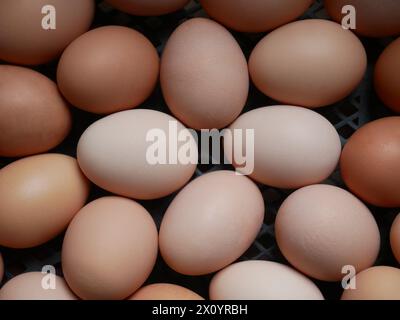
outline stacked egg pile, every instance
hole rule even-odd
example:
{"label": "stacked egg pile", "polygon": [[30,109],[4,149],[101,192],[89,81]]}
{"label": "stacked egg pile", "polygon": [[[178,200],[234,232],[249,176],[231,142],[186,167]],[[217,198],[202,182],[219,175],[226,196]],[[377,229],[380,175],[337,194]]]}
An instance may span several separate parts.
{"label": "stacked egg pile", "polygon": [[[394,219],[400,207],[400,113],[400,37],[400,2],[387,0],[325,0],[325,12],[333,19],[312,19],[304,13],[318,11],[324,4],[311,0],[201,0],[197,2],[184,0],[1,0],[0,5],[0,252],[0,283],[5,273],[0,299],[322,299],[332,297],[325,283],[331,283],[342,299],[400,299],[400,216]],[[245,137],[223,140],[224,157],[233,165],[197,165],[203,158],[196,153],[185,162],[171,162],[172,144],[197,151],[199,142],[192,134],[205,129],[254,130],[254,167],[249,173],[243,172],[243,165],[234,155],[242,152]],[[59,265],[55,288],[43,287],[42,265],[37,264],[18,276],[12,269],[12,260],[39,248],[55,245],[62,254],[51,263]],[[353,93],[369,82],[375,87],[363,93],[370,95],[369,122],[334,111],[349,104]],[[169,158],[165,163],[153,163],[148,159],[149,134],[153,129],[166,133],[164,142]],[[277,247],[267,254],[251,256],[248,250],[266,233],[274,236]],[[352,5],[357,14],[356,30],[345,29],[341,24],[345,5]],[[341,130],[346,120],[359,129],[352,135]],[[276,194],[285,195],[275,213]],[[204,282],[208,293],[191,283]],[[177,132],[169,130],[172,122]]]}

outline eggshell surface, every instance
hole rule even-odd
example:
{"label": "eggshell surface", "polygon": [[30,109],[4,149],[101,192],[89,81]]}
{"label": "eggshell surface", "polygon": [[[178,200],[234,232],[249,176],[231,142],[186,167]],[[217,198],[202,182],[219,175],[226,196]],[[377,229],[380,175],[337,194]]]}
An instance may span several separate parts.
{"label": "eggshell surface", "polygon": [[391,228],[390,235],[390,240],[392,251],[395,257],[400,264],[400,214],[399,214],[394,221]]}
{"label": "eggshell surface", "polygon": [[187,0],[107,0],[107,2],[117,9],[122,11],[133,15],[146,16],[154,16],[161,15],[173,12],[178,10],[184,7],[189,1]]}
{"label": "eggshell surface", "polygon": [[147,285],[138,290],[135,294],[130,297],[130,300],[205,300],[201,296],[194,292],[184,287],[172,284],[166,283],[157,283],[155,284]]}

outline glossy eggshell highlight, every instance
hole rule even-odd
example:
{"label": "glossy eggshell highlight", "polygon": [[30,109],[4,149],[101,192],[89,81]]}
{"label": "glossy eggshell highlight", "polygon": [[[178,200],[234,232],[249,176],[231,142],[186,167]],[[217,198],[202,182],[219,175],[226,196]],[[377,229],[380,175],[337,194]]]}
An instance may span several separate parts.
{"label": "glossy eggshell highlight", "polygon": [[297,271],[285,265],[269,261],[264,261],[250,260],[241,262],[235,263],[220,271],[214,276],[210,284],[210,299],[213,300],[323,300],[324,298],[317,286],[309,279]]}
{"label": "glossy eggshell highlight", "polygon": [[42,154],[21,159],[10,164],[0,170],[0,245],[13,248],[26,248],[36,246],[49,241],[64,230],[77,212],[82,208],[86,201],[89,191],[89,183],[80,170],[76,160],[69,156],[58,154]]}
{"label": "glossy eggshell highlight", "polygon": [[155,284],[147,285],[138,290],[135,294],[130,297],[129,300],[205,300],[201,296],[194,292],[184,287],[172,284],[166,283],[157,283]]}
{"label": "glossy eggshell highlight", "polygon": [[[93,0],[2,0],[0,3],[0,60],[4,60],[15,64],[32,65],[36,65],[46,63],[58,57],[69,43],[89,29],[93,19],[95,8],[95,4]],[[43,19],[46,25],[48,21],[47,16],[49,12],[45,6],[53,6],[55,10],[55,29],[43,29],[42,24]],[[43,8],[47,10],[42,13]]]}
{"label": "glossy eggshell highlight", "polygon": [[67,229],[62,249],[62,265],[65,278],[71,288],[80,298],[97,300],[122,299],[126,298],[141,286],[150,274],[155,263],[158,249],[157,240],[157,230],[153,219],[144,207],[132,200],[119,197],[102,197],[90,203],[80,210]]}
{"label": "glossy eggshell highlight", "polygon": [[349,13],[343,14],[341,9],[345,6],[350,5],[354,7],[356,11],[356,28],[354,32],[362,36],[375,37],[386,37],[400,34],[400,2],[396,0],[378,0],[380,1],[372,0],[325,0],[325,7],[328,13],[333,19],[339,23],[341,23],[342,19]]}
{"label": "glossy eggshell highlight", "polygon": [[275,228],[277,243],[282,253],[293,266],[308,276],[325,281],[339,281],[343,278],[342,267],[348,265],[353,266],[359,272],[373,265],[378,255],[380,244],[380,236],[378,227],[369,209],[359,200],[350,193],[335,186],[323,185],[313,185],[298,190],[291,194],[283,203],[278,212],[275,224]]}
{"label": "glossy eggshell highlight", "polygon": [[230,0],[199,0],[202,6],[209,16],[228,27],[240,32],[264,32],[273,29],[294,20],[305,12],[313,2],[313,0],[239,0],[232,1]]}
{"label": "glossy eggshell highlight", "polygon": [[235,261],[247,250],[255,239],[261,228],[264,216],[264,203],[261,193],[255,184],[248,178],[230,171],[218,171],[203,175],[189,183],[174,199],[168,208],[163,218],[160,230],[159,243],[162,256],[168,265],[177,272],[187,275],[201,275],[211,273],[220,269]]}
{"label": "glossy eggshell highlight", "polygon": [[252,80],[258,89],[268,96],[285,104],[316,108],[332,104],[341,100],[350,94],[361,81],[365,73],[367,65],[367,58],[365,50],[361,42],[351,31],[343,29],[341,25],[327,20],[309,19],[291,23],[272,31],[259,42],[251,54],[249,61],[249,69]]}
{"label": "glossy eggshell highlight", "polygon": [[400,43],[400,38],[391,43],[383,52],[379,58],[375,67],[374,83],[376,91],[382,101],[390,108],[394,111],[400,113]]}
{"label": "glossy eggshell highlight", "polygon": [[345,290],[342,295],[341,300],[400,300],[400,269],[386,266],[376,266],[363,271],[356,275],[356,289],[352,290]]}
{"label": "glossy eggshell highlight", "polygon": [[[88,178],[100,187],[116,194],[138,199],[153,199],[162,197],[177,191],[191,178],[195,171],[197,162],[197,144],[190,132],[172,117],[158,111],[139,109],[125,111],[108,116],[94,123],[84,132],[79,141],[77,154],[80,167]],[[152,164],[148,155],[153,155],[149,151],[154,142],[148,139],[148,135],[153,130],[162,131],[166,137],[166,144],[160,141],[160,153],[163,147],[167,147],[167,164]],[[178,148],[189,145],[194,152],[192,161],[187,164],[178,161],[174,163],[168,158],[170,140],[177,142]],[[170,123],[176,124],[178,135],[184,134],[188,139],[184,142],[180,142],[169,133]]]}
{"label": "glossy eggshell highlight", "polygon": [[398,170],[400,161],[400,117],[387,117],[368,123],[355,132],[344,147],[340,162],[342,178],[350,190],[356,195],[366,202],[381,207],[400,207],[400,171]]}
{"label": "glossy eggshell highlight", "polygon": [[390,235],[390,241],[393,254],[399,263],[400,263],[400,214],[399,214],[394,221],[391,228]]}
{"label": "glossy eggshell highlight", "polygon": [[190,0],[107,0],[107,2],[117,9],[122,11],[133,15],[146,16],[153,16],[162,15],[176,11],[184,7]]}
{"label": "glossy eggshell highlight", "polygon": [[45,278],[50,276],[47,274],[43,274],[40,272],[27,272],[29,273],[24,273],[17,276],[8,281],[0,290],[0,300],[77,300],[77,298],[68,287],[64,279],[54,274],[55,280],[55,289],[45,289],[41,286],[44,281],[47,285],[50,281]]}
{"label": "glossy eggshell highlight", "polygon": [[194,129],[204,129],[221,128],[231,123],[241,112],[246,102],[249,88],[249,80],[247,62],[238,44],[230,33],[222,26],[211,20],[203,18],[195,18],[182,23],[173,33],[169,39],[162,55],[161,66],[161,85],[165,100],[172,113],[185,124]]}
{"label": "glossy eggshell highlight", "polygon": [[7,65],[0,65],[0,156],[13,157],[17,157],[46,152],[61,143],[70,131],[72,120],[68,105],[60,94],[55,83],[38,72],[25,68]]}
{"label": "glossy eggshell highlight", "polygon": [[142,103],[152,92],[158,79],[159,69],[159,58],[156,50],[152,44],[144,35],[130,28],[118,26],[106,26],[89,31],[78,38],[69,45],[62,55],[57,69],[57,81],[61,92],[70,103],[83,110],[99,114],[107,114],[135,107]]}
{"label": "glossy eggshell highlight", "polygon": [[[230,131],[224,136],[224,152],[229,161],[235,160],[235,154],[246,154],[247,149],[246,142],[247,137],[244,133],[248,130],[254,130],[254,170],[249,176],[259,182],[267,185],[282,188],[297,188],[321,182],[330,176],[338,164],[341,151],[341,143],[339,135],[331,123],[319,114],[311,110],[299,107],[289,106],[269,106],[250,111],[242,115],[229,127]],[[234,133],[237,129],[243,132],[240,144],[235,140]],[[234,165],[239,171],[244,170],[243,165],[233,161]],[[251,154],[247,154],[250,162],[245,164],[250,170],[251,166],[250,159]]]}
{"label": "glossy eggshell highlight", "polygon": [[2,280],[4,275],[4,262],[0,251],[0,284]]}

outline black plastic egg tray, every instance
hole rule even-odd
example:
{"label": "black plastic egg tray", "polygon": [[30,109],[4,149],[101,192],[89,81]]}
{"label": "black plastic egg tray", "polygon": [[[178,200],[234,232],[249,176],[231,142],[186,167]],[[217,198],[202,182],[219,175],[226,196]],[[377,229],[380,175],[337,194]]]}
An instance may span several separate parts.
{"label": "black plastic egg tray", "polygon": [[[351,96],[337,104],[317,110],[335,126],[341,137],[343,144],[361,126],[367,122],[380,117],[392,115],[390,111],[382,105],[374,92],[372,83],[373,67],[379,55],[391,39],[363,39],[362,40],[368,52],[369,66],[364,80]],[[134,17],[120,12],[101,1],[97,1],[98,5],[93,28],[105,25],[121,25],[131,27],[145,34],[157,48],[158,52],[161,54],[168,37],[181,22],[192,17],[207,16],[198,3],[193,1],[181,11],[161,17]],[[52,265],[56,267],[58,274],[62,275],[60,258],[63,234],[48,243],[32,249],[14,250],[0,247],[5,263],[5,273],[4,282],[21,273],[31,271],[40,271],[44,265]],[[277,211],[283,201],[292,191],[282,190],[260,185],[266,207],[265,221],[256,240],[239,260],[261,259],[287,263],[276,245],[274,234],[274,222]],[[159,256],[155,268],[146,283],[165,282],[180,284],[195,291],[204,297],[208,298],[208,286],[212,275],[193,277],[181,275],[170,269]],[[391,253],[389,241],[389,232],[391,224],[399,210],[390,210],[370,207],[381,229],[382,249],[376,264],[396,266],[397,263]],[[85,129],[100,117],[73,108],[74,123],[71,133],[60,146],[51,151],[75,156],[78,139]],[[175,195],[152,201],[140,201],[152,215],[159,227],[164,212]],[[244,112],[263,106],[279,104],[265,96],[252,85]],[[245,34],[233,32],[247,58],[257,43],[265,34]],[[150,98],[139,107],[169,112],[158,86]],[[316,281],[326,299],[338,299],[342,291],[340,283],[328,283]],[[328,18],[323,8],[323,0],[317,0],[302,18]],[[35,68],[54,80],[58,61],[46,65]],[[199,165],[193,178],[208,172],[230,167],[214,165]],[[338,170],[325,182],[345,188]],[[105,190],[93,186],[89,201],[108,194]],[[0,168],[16,159],[0,158]]]}

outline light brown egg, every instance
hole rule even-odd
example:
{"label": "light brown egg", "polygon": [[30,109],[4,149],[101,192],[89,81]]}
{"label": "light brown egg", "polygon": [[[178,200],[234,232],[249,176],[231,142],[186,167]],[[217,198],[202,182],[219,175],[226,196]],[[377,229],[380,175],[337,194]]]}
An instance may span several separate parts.
{"label": "light brown egg", "polygon": [[163,93],[167,104],[172,113],[185,124],[194,129],[204,129],[221,128],[231,123],[241,112],[246,102],[249,88],[249,78],[246,60],[239,45],[226,29],[212,20],[201,18],[194,18],[183,23],[175,30],[169,39],[162,55],[160,80]]}
{"label": "light brown egg", "polygon": [[387,117],[368,123],[355,132],[343,149],[340,163],[342,178],[350,190],[361,199],[376,206],[385,207],[400,207],[400,172],[398,169],[400,161],[400,117]]}
{"label": "light brown egg", "polygon": [[203,275],[219,270],[238,259],[252,244],[261,228],[264,216],[264,203],[261,193],[255,184],[248,178],[230,171],[219,171],[208,173],[192,181],[175,197],[164,215],[160,229],[159,243],[162,256],[168,265],[177,272],[187,275]]}
{"label": "light brown egg", "polygon": [[354,7],[356,11],[356,28],[354,32],[362,36],[375,37],[385,37],[400,34],[400,2],[396,0],[378,0],[380,1],[372,0],[325,0],[325,7],[329,15],[336,21],[340,23],[346,15],[342,13],[342,8],[347,5],[350,5]]}
{"label": "light brown egg", "polygon": [[364,270],[356,275],[356,289],[349,289],[344,291],[341,298],[343,300],[400,300],[400,269],[386,266],[377,266]]}
{"label": "light brown egg", "polygon": [[399,214],[394,221],[391,228],[390,235],[390,241],[392,250],[395,257],[400,264],[400,214]]}
{"label": "light brown egg", "polygon": [[278,1],[274,0],[237,0],[233,1],[229,0],[200,0],[201,4],[209,16],[228,27],[241,32],[264,32],[275,28],[294,20],[305,12],[315,0],[282,0]]}
{"label": "light brown egg", "polygon": [[258,89],[268,96],[285,104],[316,108],[332,104],[339,101],[349,95],[357,86],[363,78],[367,65],[367,58],[365,50],[361,42],[351,31],[343,29],[341,25],[327,20],[309,19],[291,23],[272,31],[259,42],[251,54],[249,61],[249,69],[252,80]]}
{"label": "light brown egg", "polygon": [[83,110],[99,114],[106,114],[135,107],[142,103],[152,92],[156,84],[159,73],[159,58],[156,50],[150,41],[140,33],[130,28],[118,26],[105,26],[90,31],[81,36],[70,44],[62,55],[58,66],[57,75],[58,85],[62,93],[71,104]]}
{"label": "light brown egg", "polygon": [[323,300],[324,298],[317,286],[309,279],[297,271],[285,265],[270,261],[252,260],[235,263],[220,271],[214,276],[210,284],[210,299],[213,300]]}
{"label": "light brown egg", "polygon": [[66,137],[70,130],[72,120],[68,105],[60,94],[55,83],[38,72],[25,68],[7,65],[0,65],[0,156],[13,157],[19,157],[48,151],[59,144]]}
{"label": "light brown egg", "polygon": [[0,251],[0,284],[2,280],[4,275],[4,264],[3,259],[1,253]]}
{"label": "light brown egg", "polygon": [[[56,275],[52,275],[55,277],[55,288],[47,287],[49,284],[45,280],[51,275],[38,272],[27,272],[29,273],[24,273],[17,276],[8,281],[0,290],[0,300],[77,300],[77,298],[68,287],[64,279]],[[41,284],[46,283],[46,288]]]}
{"label": "light brown egg", "polygon": [[382,101],[390,108],[394,111],[400,113],[400,43],[400,37],[398,39],[392,42],[383,52],[377,62],[375,69],[374,82],[376,91]]}
{"label": "light brown egg", "polygon": [[76,213],[85,204],[89,191],[89,183],[81,172],[75,159],[66,155],[56,154],[42,154],[21,159],[12,163],[0,170],[0,245],[15,248],[24,248],[36,246],[45,243],[63,231]]}
{"label": "light brown egg", "polygon": [[154,16],[161,15],[173,12],[178,10],[184,7],[190,0],[107,0],[107,2],[119,10],[133,15],[146,16]]}
{"label": "light brown egg", "polygon": [[172,284],[166,283],[158,283],[149,285],[143,287],[133,294],[128,300],[205,300],[201,296],[194,292],[184,287]]}
{"label": "light brown egg", "polygon": [[308,276],[325,281],[340,281],[343,277],[342,268],[348,265],[352,266],[359,272],[373,265],[377,257],[380,246],[380,236],[378,227],[369,209],[359,200],[350,193],[335,186],[323,185],[313,185],[298,190],[293,193],[284,201],[277,214],[275,225],[276,238],[278,246],[283,254],[292,265]]}
{"label": "light brown egg", "polygon": [[90,203],[80,210],[67,229],[62,250],[62,265],[65,278],[72,290],[81,298],[98,300],[109,299],[115,300],[127,298],[143,284],[151,272],[156,260],[158,248],[158,240],[157,229],[152,218],[145,208],[133,200],[119,197],[103,197]]}
{"label": "light brown egg", "polygon": [[[13,63],[27,65],[36,65],[46,63],[58,57],[69,43],[88,30],[92,22],[96,3],[92,0],[0,0],[0,59]],[[44,21],[47,27],[48,21],[47,17],[50,11],[47,10],[46,6],[52,6],[55,10],[55,29],[49,29],[43,28],[42,21]]]}

